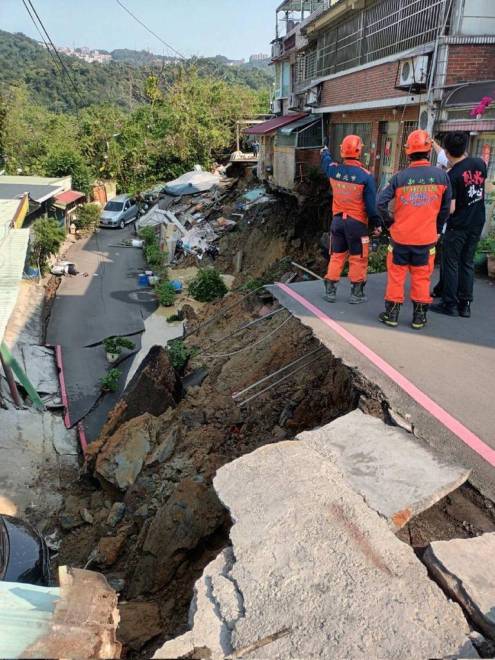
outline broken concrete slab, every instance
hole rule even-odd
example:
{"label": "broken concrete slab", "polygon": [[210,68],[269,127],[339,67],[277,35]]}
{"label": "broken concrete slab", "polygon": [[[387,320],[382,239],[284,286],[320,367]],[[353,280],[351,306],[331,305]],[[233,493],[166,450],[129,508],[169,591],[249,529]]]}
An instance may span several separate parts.
{"label": "broken concrete slab", "polygon": [[467,636],[469,629],[460,607],[448,600],[410,548],[391,532],[386,521],[366,505],[362,497],[353,491],[335,464],[305,442],[290,441],[266,446],[220,469],[213,483],[221,500],[230,511],[234,524],[230,533],[232,547],[210,564],[195,587],[195,597],[191,608],[192,630],[190,635],[168,643],[156,653],[155,658],[170,658],[180,644],[194,655],[194,649],[203,649],[203,657],[301,658],[364,657],[396,658],[403,657],[476,657],[476,652]]}
{"label": "broken concrete slab", "polygon": [[300,434],[298,438],[303,441],[315,451],[336,463],[354,489],[363,496],[369,506],[387,519],[391,528],[396,531],[403,527],[412,517],[427,509],[464,483],[469,478],[470,470],[458,465],[450,464],[438,456],[428,447],[414,436],[399,428],[386,425],[380,420],[356,410],[317,430]]}
{"label": "broken concrete slab", "polygon": [[469,619],[482,631],[493,640],[495,640],[495,572],[491,569],[495,555],[495,533],[489,533],[475,538],[433,542],[427,549],[423,558],[431,573],[439,583],[465,610]]}

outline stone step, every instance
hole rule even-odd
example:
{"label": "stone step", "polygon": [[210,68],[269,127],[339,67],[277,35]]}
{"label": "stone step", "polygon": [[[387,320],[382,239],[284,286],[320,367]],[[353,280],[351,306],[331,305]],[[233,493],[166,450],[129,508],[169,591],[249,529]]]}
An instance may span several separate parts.
{"label": "stone step", "polygon": [[461,485],[468,479],[470,471],[464,467],[448,463],[435,454],[430,448],[413,435],[398,427],[388,426],[378,419],[356,410],[317,430],[303,433],[297,436],[315,451],[337,465],[353,488],[363,496],[369,506],[387,519],[392,530],[397,531],[414,516],[428,508]]}

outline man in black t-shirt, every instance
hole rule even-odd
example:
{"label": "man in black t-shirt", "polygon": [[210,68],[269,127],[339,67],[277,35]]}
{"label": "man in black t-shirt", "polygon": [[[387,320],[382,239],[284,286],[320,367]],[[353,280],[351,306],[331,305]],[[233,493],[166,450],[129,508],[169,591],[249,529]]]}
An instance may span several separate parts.
{"label": "man in black t-shirt", "polygon": [[447,221],[443,241],[442,272],[442,302],[431,306],[431,311],[451,316],[461,316],[467,318],[471,316],[470,307],[473,297],[474,275],[474,256],[485,222],[485,182],[487,175],[487,167],[483,159],[466,156],[468,137],[465,133],[452,132],[445,135],[444,144],[446,154],[452,166],[448,174],[452,185],[453,196],[451,214]]}

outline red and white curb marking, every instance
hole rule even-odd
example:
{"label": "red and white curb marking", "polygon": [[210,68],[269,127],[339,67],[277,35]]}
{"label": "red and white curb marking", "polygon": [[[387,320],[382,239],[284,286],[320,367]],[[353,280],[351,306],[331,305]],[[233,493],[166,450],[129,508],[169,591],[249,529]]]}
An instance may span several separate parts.
{"label": "red and white curb marking", "polygon": [[337,322],[329,317],[318,308],[285,284],[278,283],[276,286],[303,306],[365,357],[443,425],[487,462],[495,468],[495,450],[488,445],[416,386],[403,375]]}

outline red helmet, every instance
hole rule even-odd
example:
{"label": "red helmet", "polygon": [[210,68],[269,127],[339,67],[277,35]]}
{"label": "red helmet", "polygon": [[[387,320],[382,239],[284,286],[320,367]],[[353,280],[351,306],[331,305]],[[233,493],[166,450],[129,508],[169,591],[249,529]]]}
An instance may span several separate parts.
{"label": "red helmet", "polygon": [[421,129],[419,129],[412,132],[408,137],[405,147],[405,151],[408,156],[415,153],[429,153],[432,148],[432,140],[428,132]]}
{"label": "red helmet", "polygon": [[345,159],[356,159],[360,158],[362,152],[363,146],[362,140],[359,136],[355,135],[347,135],[344,139],[340,147],[341,157]]}

